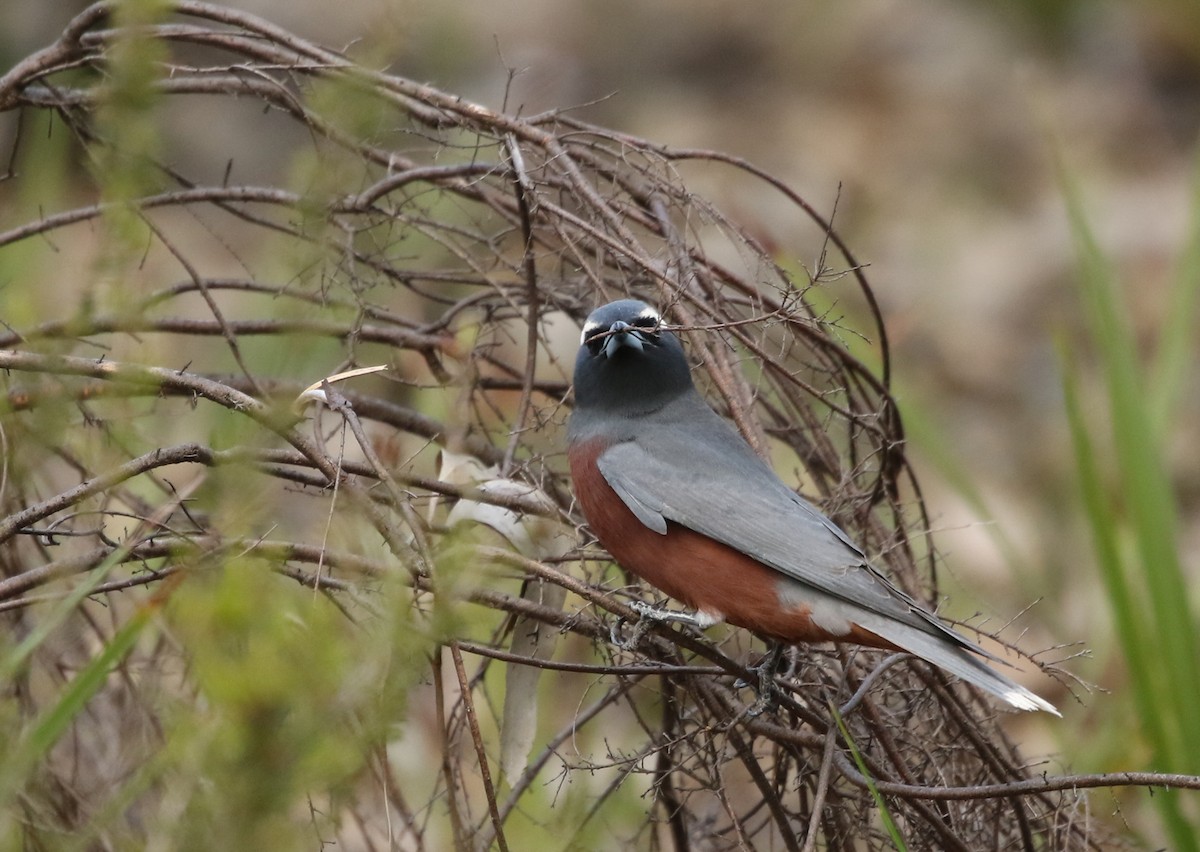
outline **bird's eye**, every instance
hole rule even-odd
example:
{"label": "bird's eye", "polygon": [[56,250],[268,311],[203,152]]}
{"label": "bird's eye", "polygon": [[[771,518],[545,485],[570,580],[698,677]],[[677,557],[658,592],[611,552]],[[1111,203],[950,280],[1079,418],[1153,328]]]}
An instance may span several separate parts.
{"label": "bird's eye", "polygon": [[589,351],[593,355],[597,355],[603,346],[607,337],[606,332],[599,331],[585,338],[585,343]]}
{"label": "bird's eye", "polygon": [[633,321],[632,325],[641,330],[647,330],[656,335],[662,323],[660,318],[652,316],[639,316]]}

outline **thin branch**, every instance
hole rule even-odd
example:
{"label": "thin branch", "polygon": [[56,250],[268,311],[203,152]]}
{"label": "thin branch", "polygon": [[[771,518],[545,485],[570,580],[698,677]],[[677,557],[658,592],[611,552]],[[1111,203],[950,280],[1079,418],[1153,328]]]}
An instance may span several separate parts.
{"label": "thin branch", "polygon": [[460,651],[457,642],[451,642],[449,646],[460,689],[460,699],[463,703],[472,739],[474,745],[494,832],[494,840],[502,852],[507,852],[507,843],[491,777],[488,759],[480,730],[475,708]]}
{"label": "thin branch", "polygon": [[538,333],[538,321],[540,306],[540,294],[534,251],[534,235],[531,217],[531,212],[534,189],[527,173],[519,145],[512,134],[507,134],[505,140],[513,176],[513,182],[517,200],[523,239],[523,255],[522,266],[526,283],[527,314],[526,359],[521,392],[516,415],[501,467],[502,476],[511,475],[516,450],[525,429],[530,409],[537,359]]}

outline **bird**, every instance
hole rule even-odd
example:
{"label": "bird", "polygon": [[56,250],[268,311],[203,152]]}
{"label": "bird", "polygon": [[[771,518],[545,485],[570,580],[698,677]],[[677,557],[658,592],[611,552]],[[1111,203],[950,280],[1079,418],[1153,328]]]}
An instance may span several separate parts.
{"label": "bird", "polygon": [[567,456],[576,499],[593,534],[618,564],[686,607],[690,612],[665,611],[642,605],[638,613],[692,624],[701,629],[723,622],[752,631],[771,642],[774,666],[784,645],[832,641],[905,652],[929,662],[1023,710],[1060,714],[1052,704],[987,665],[999,659],[952,629],[928,609],[886,579],[849,535],[781,480],[732,425],[708,404],[695,386],[683,345],[657,309],[642,300],[621,298],[595,309],[583,324],[574,371],[574,404],[567,430]]}

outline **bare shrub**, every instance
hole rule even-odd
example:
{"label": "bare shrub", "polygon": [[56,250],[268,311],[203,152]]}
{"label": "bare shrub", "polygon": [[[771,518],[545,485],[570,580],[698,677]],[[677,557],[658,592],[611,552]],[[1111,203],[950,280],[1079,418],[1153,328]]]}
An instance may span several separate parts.
{"label": "bare shrub", "polygon": [[[752,694],[736,684],[756,657],[745,632],[652,629],[632,651],[612,644],[609,632],[646,588],[627,581],[586,536],[571,497],[561,446],[578,323],[598,303],[630,293],[659,305],[682,331],[709,396],[912,594],[936,602],[934,554],[889,387],[887,340],[863,271],[827,221],[792,191],[749,165],[711,152],[673,150],[552,113],[516,118],[356,62],[245,13],[197,2],[89,6],[54,42],[0,77],[0,111],[11,118],[9,206],[0,225],[5,386],[1,604],[6,622],[4,720],[21,734],[4,747],[5,829],[42,848],[70,835],[82,844],[275,848],[609,847],[618,842],[681,848],[892,849],[896,833],[915,849],[1079,848],[1092,843],[1083,788],[1097,780],[1044,778],[1002,733],[994,703],[911,658],[837,646],[798,649],[777,711],[748,718]],[[812,270],[788,260],[687,188],[683,172],[726,168],[783,196],[811,227]],[[274,138],[287,160],[260,183],[238,177]],[[448,524],[453,506],[461,516],[492,519],[498,538]],[[320,385],[321,377],[379,363],[390,369]]]}

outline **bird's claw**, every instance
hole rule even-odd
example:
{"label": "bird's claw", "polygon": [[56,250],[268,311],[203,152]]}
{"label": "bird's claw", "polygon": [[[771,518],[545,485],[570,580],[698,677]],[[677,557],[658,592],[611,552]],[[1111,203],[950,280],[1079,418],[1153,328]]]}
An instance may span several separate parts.
{"label": "bird's claw", "polygon": [[748,717],[755,718],[767,711],[773,711],[778,707],[780,691],[773,678],[765,681],[760,676],[760,682],[758,686],[758,696],[754,703],[747,708],[746,713]]}
{"label": "bird's claw", "polygon": [[694,613],[681,612],[652,605],[643,601],[635,600],[628,603],[629,608],[639,615],[629,636],[622,639],[619,632],[628,619],[619,616],[610,628],[610,638],[613,644],[625,651],[633,649],[654,623],[677,623],[701,630],[715,622],[703,613]]}
{"label": "bird's claw", "polygon": [[[783,644],[775,643],[760,662],[747,668],[757,676],[757,699],[746,711],[747,716],[754,718],[769,710],[773,710],[778,704],[780,690],[775,679],[782,657],[784,648]],[[739,678],[734,684],[735,688],[743,688],[753,685],[744,679]]]}
{"label": "bird's claw", "polygon": [[610,628],[610,639],[613,645],[624,651],[630,651],[634,649],[648,630],[652,622],[639,614],[639,618],[634,623],[633,627],[628,636],[623,639],[620,635],[621,629],[628,621],[625,617],[619,616]]}

